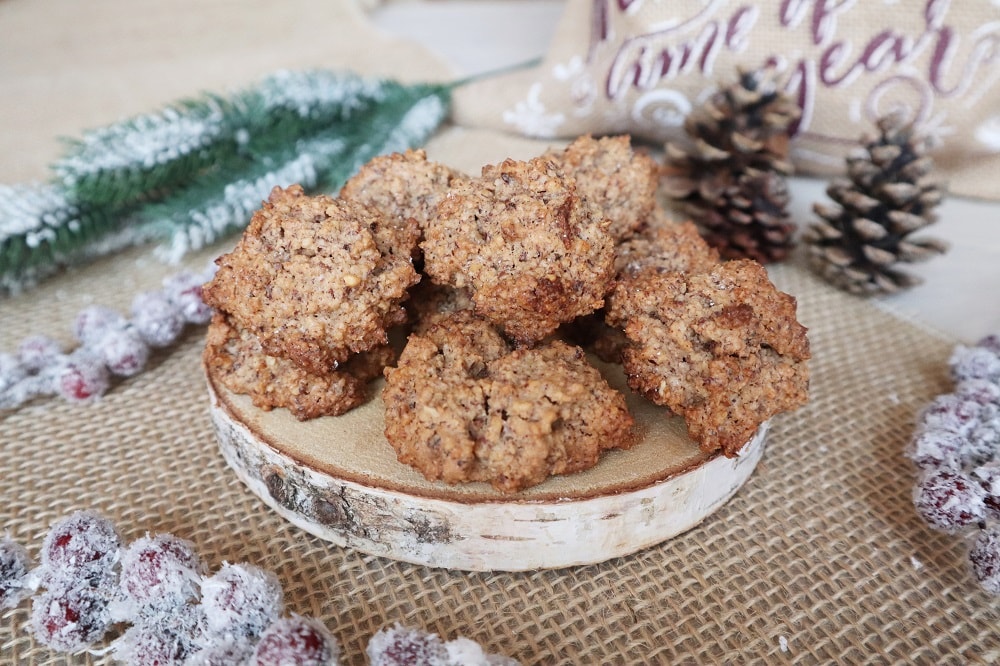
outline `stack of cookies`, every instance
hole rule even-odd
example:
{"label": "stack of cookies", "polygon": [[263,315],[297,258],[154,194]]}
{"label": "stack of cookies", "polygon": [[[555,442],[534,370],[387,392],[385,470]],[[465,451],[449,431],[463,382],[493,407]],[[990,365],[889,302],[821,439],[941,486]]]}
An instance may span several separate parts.
{"label": "stack of cookies", "polygon": [[[210,375],[233,392],[248,395],[260,409],[287,408],[299,419],[341,414],[369,399],[368,382],[384,373],[385,435],[399,458],[431,479],[449,482],[486,481],[502,492],[515,492],[547,478],[592,467],[606,449],[630,447],[639,439],[623,395],[610,386],[585,351],[623,366],[630,388],[685,418],[691,436],[706,451],[735,456],[765,419],[806,402],[808,345],[804,328],[795,320],[795,299],[776,290],[761,265],[748,261],[721,262],[690,223],[674,223],[655,205],[659,168],[653,159],[632,149],[628,137],[581,138],[564,148],[527,161],[508,160],[484,167],[479,177],[464,176],[416,151],[374,158],[334,197],[305,195],[299,186],[274,189],[234,250],[218,259],[219,271],[203,292],[215,311],[203,359]],[[401,351],[388,343],[393,328],[407,334]]]}

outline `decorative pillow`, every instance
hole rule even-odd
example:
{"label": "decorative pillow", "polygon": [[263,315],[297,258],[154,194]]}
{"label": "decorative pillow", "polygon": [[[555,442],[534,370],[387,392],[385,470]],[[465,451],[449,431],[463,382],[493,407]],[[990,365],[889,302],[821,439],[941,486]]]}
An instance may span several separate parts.
{"label": "decorative pillow", "polygon": [[539,66],[473,83],[456,91],[453,117],[459,124],[497,127],[541,138],[570,138],[584,133],[605,134],[626,133],[656,143],[681,137],[683,118],[722,82],[735,79],[738,68],[776,67],[782,87],[798,101],[803,111],[792,145],[793,158],[800,173],[826,175],[843,172],[843,158],[865,134],[874,133],[876,118],[893,110],[904,110],[922,132],[938,142],[932,157],[952,193],[1000,199],[1000,0],[736,0],[569,0],[547,55]]}

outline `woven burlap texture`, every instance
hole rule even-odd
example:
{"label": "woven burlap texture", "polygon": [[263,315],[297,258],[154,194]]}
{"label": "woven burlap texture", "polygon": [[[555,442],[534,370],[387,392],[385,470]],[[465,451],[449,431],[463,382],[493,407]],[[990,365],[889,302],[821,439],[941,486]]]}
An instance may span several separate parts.
{"label": "woven burlap texture", "polygon": [[[953,343],[831,288],[797,265],[771,267],[776,284],[796,297],[813,346],[811,402],[804,409],[775,418],[765,456],[750,481],[732,501],[693,530],[635,555],[592,566],[521,574],[449,572],[386,560],[335,547],[283,521],[235,479],[216,449],[199,362],[203,330],[191,329],[178,347],[155,357],[151,371],[119,384],[97,404],[71,405],[56,399],[40,400],[0,418],[0,527],[36,555],[48,525],[76,509],[96,509],[114,520],[128,540],[150,532],[169,532],[193,541],[209,567],[244,560],[275,571],[285,589],[288,611],[321,618],[343,644],[345,664],[363,664],[366,641],[380,627],[398,620],[452,637],[462,634],[529,664],[793,663],[990,663],[1000,658],[997,605],[967,575],[963,539],[931,532],[914,513],[910,499],[915,472],[903,454],[916,414],[934,395],[951,390],[946,364]],[[64,331],[87,294],[99,294],[102,303],[123,308],[136,290],[156,285],[167,268],[146,262],[138,252],[109,259],[4,302],[0,349],[10,350],[27,333]],[[29,602],[0,615],[0,662],[23,664],[101,663],[105,658],[58,655],[35,643],[26,630]]]}

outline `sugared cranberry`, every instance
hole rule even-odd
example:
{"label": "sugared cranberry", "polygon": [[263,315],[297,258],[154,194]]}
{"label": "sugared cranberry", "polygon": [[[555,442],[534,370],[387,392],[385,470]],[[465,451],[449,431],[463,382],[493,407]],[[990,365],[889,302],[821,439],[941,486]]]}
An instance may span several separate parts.
{"label": "sugared cranberry", "polygon": [[254,640],[282,614],[284,605],[282,588],[274,574],[249,564],[230,564],[226,563],[215,574],[203,581],[201,586],[202,596],[201,604],[206,616],[206,628],[209,635],[236,640]]}
{"label": "sugared cranberry", "polygon": [[159,534],[151,537],[147,536],[132,542],[122,555],[119,586],[127,607],[131,606],[138,612],[154,609],[172,610],[197,596],[197,583],[202,567],[193,545],[189,542],[169,534]]}
{"label": "sugared cranberry", "polygon": [[67,652],[77,652],[85,649],[103,637],[112,622],[107,611],[108,597],[85,583],[80,584],[74,581],[61,581],[34,597],[30,622],[31,632],[38,641],[55,650]]}
{"label": "sugared cranberry", "polygon": [[75,337],[81,342],[85,344],[95,341],[102,337],[107,331],[124,328],[127,323],[123,315],[114,309],[105,306],[95,305],[86,308],[79,313],[75,319],[73,328]]}
{"label": "sugared cranberry", "polygon": [[161,292],[145,292],[137,295],[134,299],[132,305],[132,324],[146,343],[152,347],[164,347],[171,344],[177,339],[185,324],[184,319],[179,309]]}
{"label": "sugared cranberry", "polygon": [[70,402],[86,402],[91,401],[103,395],[108,389],[110,384],[109,373],[102,359],[95,354],[84,348],[80,348],[69,357],[56,373],[56,386],[60,395]]}
{"label": "sugared cranberry", "polygon": [[202,325],[207,324],[211,319],[214,310],[203,301],[202,286],[207,281],[205,276],[188,271],[182,271],[164,280],[164,291],[168,299],[180,312],[187,323]]}
{"label": "sugared cranberry", "polygon": [[982,486],[959,471],[946,469],[928,472],[916,485],[913,500],[918,513],[930,526],[950,533],[984,518],[986,493]]}
{"label": "sugared cranberry", "polygon": [[384,628],[372,636],[366,650],[371,666],[417,666],[425,664],[442,664],[447,663],[448,654],[444,642],[435,634],[397,624]]}
{"label": "sugared cranberry", "polygon": [[26,550],[23,546],[6,536],[0,536],[0,609],[15,607],[30,591],[25,583],[30,567],[30,559]]}
{"label": "sugared cranberry", "polygon": [[131,666],[180,666],[200,651],[199,641],[202,631],[203,618],[198,607],[191,604],[185,604],[169,612],[140,616],[123,634],[113,641],[110,647],[115,659]]}
{"label": "sugared cranberry", "polygon": [[278,620],[264,632],[256,646],[251,663],[257,666],[324,666],[335,665],[339,656],[339,645],[323,624],[313,619],[295,616]]}
{"label": "sugared cranberry", "polygon": [[987,592],[996,595],[1000,594],[1000,525],[994,525],[981,531],[970,548],[969,557],[974,577]]}
{"label": "sugared cranberry", "polygon": [[134,329],[129,327],[109,331],[92,345],[92,349],[99,354],[108,370],[115,375],[125,377],[130,377],[140,372],[145,366],[148,360],[150,351],[148,346]]}
{"label": "sugared cranberry", "polygon": [[56,362],[63,354],[62,344],[52,338],[44,335],[33,335],[23,339],[18,348],[18,358],[25,369],[30,373],[38,372]]}
{"label": "sugared cranberry", "polygon": [[112,522],[91,511],[80,511],[58,521],[50,529],[42,545],[41,562],[46,576],[50,579],[91,577],[109,574],[117,561],[122,540]]}

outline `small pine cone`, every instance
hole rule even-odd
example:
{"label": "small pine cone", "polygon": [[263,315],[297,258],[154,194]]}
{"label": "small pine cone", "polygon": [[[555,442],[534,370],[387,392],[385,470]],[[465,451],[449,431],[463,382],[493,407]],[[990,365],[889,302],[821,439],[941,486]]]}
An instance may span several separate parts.
{"label": "small pine cone", "polygon": [[935,222],[937,218],[934,208],[942,201],[941,187],[930,176],[934,164],[925,153],[929,145],[900,114],[891,114],[878,120],[879,136],[864,138],[864,148],[847,157],[847,177],[834,179],[827,188],[827,194],[835,203],[819,202],[812,207],[820,219],[803,232],[803,240],[809,247],[809,262],[815,271],[834,285],[851,293],[862,295],[888,294],[916,285],[921,279],[897,269],[896,264],[923,261],[947,251],[947,243],[937,239],[910,239],[909,235]]}
{"label": "small pine cone", "polygon": [[661,182],[664,192],[700,226],[707,242],[718,250],[723,259],[751,258],[764,263],[785,259],[791,247],[794,228],[787,213],[788,195],[785,179],[794,170],[787,154],[790,133],[801,112],[793,100],[776,88],[771,71],[741,72],[738,81],[720,89],[686,118],[685,129],[692,142],[685,148],[672,144],[666,144],[666,161]]}

